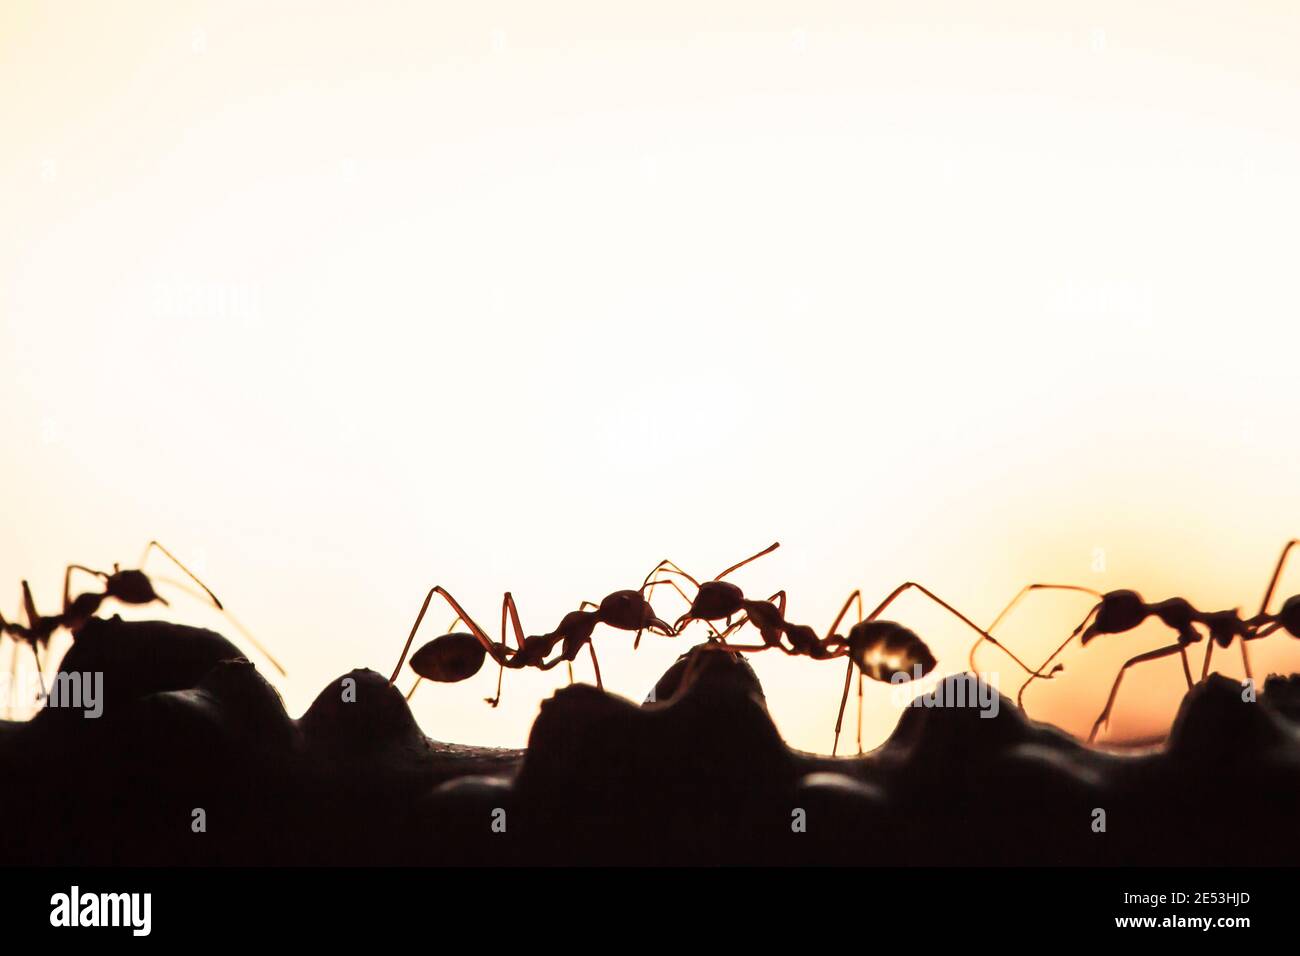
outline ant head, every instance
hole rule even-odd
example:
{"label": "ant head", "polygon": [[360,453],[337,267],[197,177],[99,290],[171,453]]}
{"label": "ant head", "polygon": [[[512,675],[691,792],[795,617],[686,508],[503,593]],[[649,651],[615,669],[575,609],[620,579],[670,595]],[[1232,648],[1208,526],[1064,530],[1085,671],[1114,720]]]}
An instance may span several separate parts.
{"label": "ant head", "polygon": [[1092,623],[1082,634],[1081,643],[1086,645],[1093,637],[1102,634],[1122,633],[1138,626],[1147,617],[1147,606],[1139,594],[1130,590],[1114,590],[1104,594],[1098,606]]}
{"label": "ant head", "polygon": [[596,612],[599,621],[615,628],[626,630],[652,629],[660,631],[665,634],[672,634],[673,630],[669,625],[658,619],[653,608],[639,590],[621,590],[612,593],[602,600]]}
{"label": "ant head", "polygon": [[435,638],[416,651],[410,658],[410,665],[415,672],[425,679],[438,682],[457,682],[471,677],[480,670],[485,660],[486,650],[475,636],[465,633],[448,633]]}
{"label": "ant head", "polygon": [[704,582],[700,587],[688,613],[678,623],[691,619],[716,620],[728,617],[739,612],[745,599],[741,588],[729,582],[716,580]]}
{"label": "ant head", "polygon": [[1281,624],[1282,628],[1293,636],[1300,637],[1300,595],[1295,595],[1286,600],[1276,616],[1276,620]]}
{"label": "ant head", "polygon": [[128,604],[147,604],[156,601],[166,603],[156,592],[148,577],[140,570],[117,570],[106,580],[105,595]]}
{"label": "ant head", "polygon": [[896,679],[907,680],[924,676],[935,668],[937,660],[921,638],[909,629],[895,622],[873,620],[860,622],[851,629],[848,636],[850,656],[861,672],[875,680],[891,682]]}

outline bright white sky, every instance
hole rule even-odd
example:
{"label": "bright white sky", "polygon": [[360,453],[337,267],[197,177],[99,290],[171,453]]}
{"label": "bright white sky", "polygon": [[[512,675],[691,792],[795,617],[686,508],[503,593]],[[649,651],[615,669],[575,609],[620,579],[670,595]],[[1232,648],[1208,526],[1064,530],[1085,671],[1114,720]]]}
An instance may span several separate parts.
{"label": "bright white sky", "polygon": [[[914,577],[985,622],[1022,582],[1055,580],[1186,596],[1209,607],[1257,603],[1281,543],[1300,531],[1294,434],[1300,145],[1300,13],[1289,3],[998,3],[789,4],[667,3],[635,15],[599,4],[243,3],[9,3],[0,12],[0,395],[9,452],[1,477],[0,607],[14,614],[23,576],[55,608],[66,562],[131,564],[151,536],[200,566],[209,583],[289,666],[280,690],[297,716],[328,680],[357,665],[388,673],[426,588],[441,582],[495,632],[503,590],[514,591],[530,634],[548,630],[580,600],[633,585],[665,555],[706,577],[779,537],[784,548],[736,577],[754,596],[788,588],[791,617],[824,629],[851,587],[873,596]],[[565,675],[509,673],[504,706],[487,709],[494,672],[459,686],[422,688],[416,712],[432,737],[521,745],[538,704]],[[777,657],[756,661],[782,732],[799,747],[828,749],[841,668]],[[1037,696],[1039,712],[1086,731],[1121,660],[1166,640],[1155,626],[1066,657],[1070,676]],[[1168,724],[1181,671],[1174,658],[1132,676],[1116,714],[1116,736],[1142,736]],[[634,656],[622,633],[596,636],[608,687],[639,699],[688,640],[648,639]],[[1006,633],[1028,656],[1043,657],[1088,609],[1080,598],[1046,597]],[[947,671],[964,667],[967,635],[910,598],[896,615],[927,637]],[[867,743],[883,739],[896,718],[887,688],[872,688]],[[1296,667],[1300,645],[1279,637],[1257,652],[1262,667]],[[177,601],[180,620],[217,625],[201,608]]]}

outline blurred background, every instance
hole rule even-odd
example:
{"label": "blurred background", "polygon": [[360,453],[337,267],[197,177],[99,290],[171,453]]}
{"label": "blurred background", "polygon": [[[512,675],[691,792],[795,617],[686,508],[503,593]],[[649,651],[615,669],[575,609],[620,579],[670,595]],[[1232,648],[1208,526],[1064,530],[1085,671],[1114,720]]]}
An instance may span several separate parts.
{"label": "blurred background", "polygon": [[[10,2],[0,9],[0,399],[8,451],[0,475],[0,610],[19,615],[19,580],[30,578],[43,610],[57,611],[66,563],[133,565],[154,536],[186,560],[288,667],[282,680],[254,655],[297,717],[330,679],[356,666],[389,673],[425,592],[441,583],[495,634],[503,590],[514,592],[528,633],[548,632],[577,602],[635,585],[664,556],[705,578],[779,538],[783,548],[734,576],[753,597],[788,589],[790,618],[823,630],[853,587],[873,601],[906,579],[920,581],[984,624],[1024,582],[1059,581],[1255,611],[1282,543],[1300,532],[1294,441],[1300,142],[1300,10],[1288,2],[1038,3],[660,3],[640,13],[597,3]],[[415,713],[433,738],[521,746],[540,702],[568,679],[564,671],[508,673],[502,707],[485,706],[497,675],[490,666],[462,685],[421,687]],[[1122,660],[1170,640],[1152,625],[1065,654],[1066,673],[1028,696],[1031,712],[1086,734]],[[842,667],[770,654],[753,658],[780,729],[795,747],[829,751]],[[673,640],[599,629],[596,641],[607,689],[638,699],[702,630]],[[1131,672],[1109,731],[1115,741],[1163,733],[1184,687],[1177,656]],[[1041,661],[1087,613],[1085,596],[1043,593],[1006,625],[1007,645]],[[929,640],[944,672],[965,669],[971,634],[912,595],[890,611]],[[864,738],[879,743],[899,717],[888,686],[868,687]],[[1257,675],[1298,666],[1300,644],[1280,635],[1254,645]],[[173,608],[122,611],[230,630],[201,605],[172,590]],[[1014,696],[1016,673],[987,648],[978,661]],[[654,602],[670,620],[685,608],[666,590]],[[432,638],[453,616],[436,605],[424,634]],[[1237,652],[1215,658],[1239,675]]]}

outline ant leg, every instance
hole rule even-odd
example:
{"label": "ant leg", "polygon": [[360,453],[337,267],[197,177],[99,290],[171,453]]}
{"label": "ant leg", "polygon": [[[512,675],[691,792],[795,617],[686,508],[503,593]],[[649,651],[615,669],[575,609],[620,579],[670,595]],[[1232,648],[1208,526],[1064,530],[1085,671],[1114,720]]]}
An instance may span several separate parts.
{"label": "ant leg", "polygon": [[1023,700],[1023,695],[1030,684],[1035,680],[1041,678],[1049,678],[1062,668],[1060,664],[1046,675],[1042,673],[1084,629],[1099,611],[1102,605],[1098,604],[1091,609],[1083,620],[1057,649],[1030,676],[1020,688],[1017,695],[1017,706],[1024,711]]}
{"label": "ant leg", "polygon": [[14,699],[17,689],[17,680],[19,664],[19,644],[17,638],[11,638],[12,644],[10,658],[10,680],[7,700],[5,705],[7,718],[13,718]]}
{"label": "ant leg", "polygon": [[448,591],[440,586],[435,586],[426,595],[400,656],[396,667],[390,679],[390,684],[395,682],[419,627],[434,595],[439,593],[456,612],[460,619],[464,621],[491,657],[499,663],[503,661],[503,656],[492,644],[486,633],[466,612]]}
{"label": "ant leg", "polygon": [[501,698],[504,672],[504,662],[499,665],[497,688],[494,697],[485,699],[487,703],[494,707],[498,705]]}
{"label": "ant leg", "polygon": [[779,548],[780,542],[775,542],[761,551],[729,567],[715,577],[715,581],[720,580],[730,573],[761,557],[766,555]]}
{"label": "ant leg", "polygon": [[827,632],[827,639],[833,636],[851,607],[856,603],[857,609],[858,622],[861,623],[863,616],[863,605],[860,590],[855,589],[846,600]]}
{"label": "ant leg", "polygon": [[868,620],[873,620],[891,603],[909,588],[914,588],[956,617],[984,638],[1002,650],[1027,673],[1037,676],[1041,676],[1007,648],[962,613],[921,584],[914,582],[906,582],[897,588],[869,615]]}
{"label": "ant leg", "polygon": [[[855,589],[847,599],[828,630],[826,641],[834,634],[852,605],[856,604],[859,624],[863,618],[863,607],[860,589]],[[836,725],[832,756],[836,755],[844,710],[846,706],[853,668],[853,662],[850,656],[848,663],[840,707]],[[858,737],[859,751],[861,754],[861,718],[863,682],[860,674],[859,681],[859,696]]]}
{"label": "ant leg", "polygon": [[691,582],[698,590],[700,582],[669,559],[664,559],[655,566],[643,581],[641,588],[643,592],[657,574],[662,571],[678,575]]}
{"label": "ant leg", "polygon": [[[1023,587],[999,613],[985,630],[990,636],[1020,601],[1033,591],[1046,589],[1075,591],[1090,594],[1097,598],[1101,598],[1101,593],[1093,589],[1082,586],[1039,583],[1035,583]],[[982,634],[971,648],[968,659],[969,668],[972,673],[976,673],[975,656],[977,651],[986,638]]]}
{"label": "ant leg", "polygon": [[1285,544],[1274,570],[1260,608],[1260,615],[1266,613],[1281,577],[1284,566],[1291,550],[1300,544],[1300,539],[1292,539]]}
{"label": "ant leg", "polygon": [[65,573],[65,578],[63,596],[63,607],[65,615],[71,607],[71,601],[70,586],[72,573],[75,571],[80,571],[105,580],[110,576],[106,573],[80,565],[72,564],[67,566]]}
{"label": "ant leg", "polygon": [[509,618],[516,640],[517,647],[522,650],[524,646],[524,637],[523,630],[518,613],[516,604],[511,593],[507,591],[503,597],[501,624],[501,643],[505,647],[507,634],[506,630],[507,618]]}
{"label": "ant leg", "polygon": [[587,644],[595,673],[597,689],[604,691],[604,688],[599,665],[594,647],[594,642],[588,639]]}
{"label": "ant leg", "polygon": [[862,736],[863,710],[864,686],[865,675],[859,671],[857,685],[858,708],[857,709],[857,745],[858,755],[863,755]]}
{"label": "ant leg", "polygon": [[[522,651],[524,644],[524,638],[523,631],[516,605],[511,592],[506,592],[503,597],[501,620],[501,646],[504,650],[508,645],[507,638],[507,621],[509,620],[514,632],[517,647]],[[496,692],[493,697],[485,698],[485,702],[494,708],[498,706],[502,695],[503,676],[505,667],[505,659],[504,654],[497,661],[499,666],[498,681]],[[570,667],[570,680],[572,683],[572,672]]]}
{"label": "ant leg", "polygon": [[[1216,642],[1212,639],[1208,641],[1206,653],[1204,658],[1201,679],[1202,681],[1206,679],[1209,672],[1211,656]],[[1240,645],[1241,652],[1246,675],[1248,679],[1253,679],[1252,671],[1249,657],[1244,639]]]}
{"label": "ant leg", "polygon": [[[1090,744],[1094,741],[1100,728],[1108,723],[1109,716],[1115,702],[1122,679],[1128,668],[1136,664],[1165,657],[1170,656],[1183,650],[1183,644],[1175,644],[1137,655],[1126,662],[1120,669],[1112,688],[1106,704],[1093,726],[1088,738]],[[1189,680],[1189,691],[1192,686]]]}
{"label": "ant leg", "polygon": [[23,594],[24,610],[28,623],[28,628],[33,631],[37,628],[40,616],[36,608],[31,590],[28,581],[24,580],[20,583]]}
{"label": "ant leg", "polygon": [[837,754],[838,741],[841,731],[844,712],[846,705],[851,682],[854,664],[850,656],[847,666],[842,697],[837,718],[832,753],[832,757]]}
{"label": "ant leg", "polygon": [[192,571],[181,562],[167,549],[156,540],[151,540],[146,547],[138,566],[142,570],[152,550],[156,549],[165,556],[188,577],[204,591],[218,610],[224,610],[224,606],[216,596]]}
{"label": "ant leg", "polygon": [[[643,585],[643,589],[652,589],[657,586],[662,585],[666,585],[674,589],[689,606],[692,603],[683,590],[675,581],[670,578],[668,579],[658,579]],[[705,620],[705,624],[709,627],[715,637],[717,637],[719,633],[711,621]],[[641,634],[640,630],[637,631],[637,640],[634,644],[634,650]]]}

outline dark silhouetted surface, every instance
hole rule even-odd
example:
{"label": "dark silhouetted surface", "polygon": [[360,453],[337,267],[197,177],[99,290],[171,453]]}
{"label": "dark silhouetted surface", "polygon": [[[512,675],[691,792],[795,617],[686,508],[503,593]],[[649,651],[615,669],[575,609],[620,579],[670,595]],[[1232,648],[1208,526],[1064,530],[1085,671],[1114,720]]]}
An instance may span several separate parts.
{"label": "dark silhouetted surface", "polygon": [[[644,706],[581,684],[562,689],[543,704],[525,752],[430,741],[421,733],[400,693],[374,671],[354,671],[329,684],[299,721],[289,718],[275,692],[227,640],[212,632],[169,624],[105,620],[87,625],[63,666],[104,672],[106,705],[99,720],[55,709],[0,728],[4,862],[65,864],[386,863],[801,863],[907,864],[966,863],[1175,864],[1293,863],[1300,855],[1294,815],[1300,788],[1300,679],[1272,678],[1256,703],[1242,701],[1241,684],[1213,674],[1187,694],[1166,745],[1143,754],[1116,754],[1090,748],[1055,728],[1031,721],[1005,697],[994,719],[964,708],[908,708],[887,744],[860,758],[825,758],[787,749],[767,714],[758,682],[745,662],[717,651],[704,654],[675,698],[686,667],[674,664]],[[206,811],[206,833],[191,830],[194,808]],[[1106,832],[1093,832],[1096,809],[1105,810]]]}

